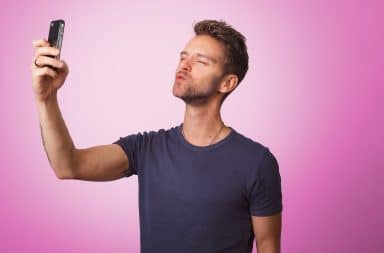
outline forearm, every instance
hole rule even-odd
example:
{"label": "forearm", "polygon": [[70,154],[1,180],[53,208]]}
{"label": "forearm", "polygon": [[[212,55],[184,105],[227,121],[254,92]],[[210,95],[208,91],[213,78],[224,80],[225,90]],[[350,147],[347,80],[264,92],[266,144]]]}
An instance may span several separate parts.
{"label": "forearm", "polygon": [[257,252],[260,253],[280,253],[280,242],[277,240],[265,240],[263,241],[258,243],[257,246]]}
{"label": "forearm", "polygon": [[69,178],[72,176],[73,154],[75,147],[60,111],[56,93],[43,102],[37,101],[37,105],[40,124],[41,135],[44,148],[51,166],[54,170],[58,178]]}

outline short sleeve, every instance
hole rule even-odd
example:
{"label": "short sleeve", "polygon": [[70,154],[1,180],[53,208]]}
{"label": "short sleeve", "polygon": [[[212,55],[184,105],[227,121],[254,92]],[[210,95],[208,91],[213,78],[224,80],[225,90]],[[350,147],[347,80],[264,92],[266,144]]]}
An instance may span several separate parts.
{"label": "short sleeve", "polygon": [[132,134],[125,137],[121,137],[116,141],[112,143],[120,146],[126,154],[129,161],[129,170],[127,167],[127,172],[124,176],[128,177],[134,174],[138,175],[138,171],[140,167],[142,156],[143,151],[146,145],[147,140],[146,136],[147,136],[146,132],[142,133]]}
{"label": "short sleeve", "polygon": [[254,175],[251,179],[249,197],[249,202],[250,214],[254,216],[269,216],[281,212],[283,208],[282,203],[282,196],[281,179],[279,171],[279,166],[277,161],[275,157],[267,147],[258,169],[256,170]]}

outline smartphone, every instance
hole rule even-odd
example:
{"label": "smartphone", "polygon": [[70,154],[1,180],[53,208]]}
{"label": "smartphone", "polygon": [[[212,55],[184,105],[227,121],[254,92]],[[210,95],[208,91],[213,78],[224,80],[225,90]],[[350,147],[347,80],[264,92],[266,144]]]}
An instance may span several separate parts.
{"label": "smartphone", "polygon": [[[49,45],[57,48],[61,51],[62,44],[64,31],[65,24],[64,20],[60,20],[54,20],[50,22],[50,27],[49,29],[48,42],[51,44]],[[60,53],[59,55],[54,58],[59,59],[60,59]]]}

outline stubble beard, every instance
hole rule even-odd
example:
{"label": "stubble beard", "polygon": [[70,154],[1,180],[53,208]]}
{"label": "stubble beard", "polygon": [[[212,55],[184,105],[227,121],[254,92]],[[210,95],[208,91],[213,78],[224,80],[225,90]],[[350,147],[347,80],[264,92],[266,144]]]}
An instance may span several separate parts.
{"label": "stubble beard", "polygon": [[[211,81],[211,85],[209,85],[207,89],[203,90],[199,90],[195,88],[191,81],[189,81],[186,85],[186,90],[180,95],[174,95],[182,99],[186,104],[195,106],[199,106],[207,104],[218,92],[217,89],[221,81],[221,77],[216,77]],[[177,85],[176,83],[173,85]]]}

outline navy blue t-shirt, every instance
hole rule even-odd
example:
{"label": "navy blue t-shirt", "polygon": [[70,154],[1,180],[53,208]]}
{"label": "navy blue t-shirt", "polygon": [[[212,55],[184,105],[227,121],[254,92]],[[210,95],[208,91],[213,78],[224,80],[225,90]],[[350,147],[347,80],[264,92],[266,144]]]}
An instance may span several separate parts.
{"label": "navy blue t-shirt", "polygon": [[244,136],[232,128],[230,133],[223,140],[208,146],[196,146],[186,141],[181,132],[181,125],[166,130],[150,131],[129,135],[114,142],[122,147],[129,160],[129,172],[128,177],[135,173],[138,177],[139,195],[140,237],[142,253],[156,252],[199,253],[229,252],[244,253],[251,252],[254,239],[251,216],[269,216],[282,211],[282,202],[281,179],[277,160],[267,147]]}

